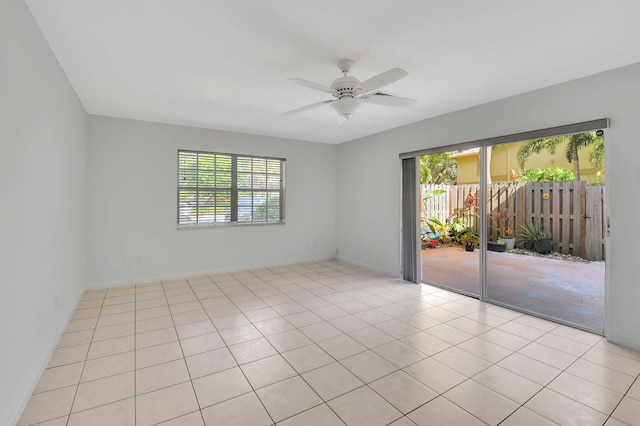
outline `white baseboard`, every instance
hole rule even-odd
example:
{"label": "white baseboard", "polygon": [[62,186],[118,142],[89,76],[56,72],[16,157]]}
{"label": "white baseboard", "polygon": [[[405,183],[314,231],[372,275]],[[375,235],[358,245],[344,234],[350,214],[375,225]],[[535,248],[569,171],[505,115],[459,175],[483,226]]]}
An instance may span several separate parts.
{"label": "white baseboard", "polygon": [[379,273],[395,278],[399,278],[401,277],[400,273],[391,271],[386,269],[380,268],[376,266],[361,262],[341,256],[338,256],[334,259],[355,265],[361,267],[372,270]]}
{"label": "white baseboard", "polygon": [[245,265],[239,265],[228,267],[223,267],[197,271],[186,271],[173,274],[153,275],[137,278],[129,278],[121,280],[92,283],[88,285],[87,290],[116,287],[137,284],[190,277],[242,271],[254,269],[291,265],[301,263],[318,262],[333,259],[330,255],[311,258],[297,259],[289,261],[277,263],[265,263]]}

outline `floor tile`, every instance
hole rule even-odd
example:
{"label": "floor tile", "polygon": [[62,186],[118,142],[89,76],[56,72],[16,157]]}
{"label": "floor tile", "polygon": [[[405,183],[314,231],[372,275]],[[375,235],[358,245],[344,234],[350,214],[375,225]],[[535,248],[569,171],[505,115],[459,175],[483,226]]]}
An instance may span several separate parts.
{"label": "floor tile", "polygon": [[300,374],[333,362],[335,360],[319,347],[318,345],[312,344],[294,350],[282,353],[282,355],[293,368]]}
{"label": "floor tile", "polygon": [[131,312],[127,312],[109,315],[100,315],[96,326],[97,328],[108,326],[122,324],[136,321],[135,320],[135,314],[132,310]]}
{"label": "floor tile", "polygon": [[370,325],[369,327],[357,330],[347,333],[351,337],[359,342],[365,346],[369,348],[373,348],[390,342],[394,340],[393,337],[376,328]]}
{"label": "floor tile", "polygon": [[621,372],[629,375],[636,376],[640,373],[640,362],[628,357],[594,347],[587,352],[582,358],[595,363]]}
{"label": "floor tile", "polygon": [[623,396],[623,394],[615,392],[599,385],[566,372],[563,372],[547,386],[547,388],[568,397],[585,405],[608,415],[612,412]]}
{"label": "floor tile", "polygon": [[255,393],[251,392],[201,410],[206,425],[216,426],[220,425],[233,426],[267,426],[273,423],[269,415],[258,398]]}
{"label": "floor tile", "polygon": [[483,421],[494,426],[498,424],[517,409],[521,405],[472,380],[468,380],[450,390],[443,395],[449,400]]}
{"label": "floor tile", "polygon": [[492,329],[478,336],[478,338],[488,341],[511,350],[516,351],[528,345],[531,341],[504,331],[497,329]]}
{"label": "floor tile", "polygon": [[84,411],[73,413],[69,418],[68,426],[109,426],[113,425],[126,426],[135,426],[135,398],[129,398],[124,400],[104,405]]}
{"label": "floor tile", "polygon": [[220,335],[224,341],[228,345],[232,345],[256,339],[263,337],[259,330],[250,324],[244,326],[223,330],[220,331]]}
{"label": "floor tile", "polygon": [[142,394],[181,383],[190,381],[190,377],[184,360],[180,359],[142,369],[136,370],[136,395]]}
{"label": "floor tile", "polygon": [[343,426],[345,425],[335,413],[325,404],[321,404],[308,410],[287,419],[278,423],[278,426]]}
{"label": "floor tile", "polygon": [[528,400],[540,390],[542,389],[542,386],[497,365],[494,365],[472,377],[473,380],[514,401],[520,404],[524,404]]}
{"label": "floor tile", "polygon": [[372,349],[372,350],[379,355],[399,368],[403,368],[409,365],[417,362],[427,357],[417,350],[406,344],[398,340],[395,340]]}
{"label": "floor tile", "polygon": [[135,393],[134,386],[134,371],[112,376],[80,384],[77,393],[72,409],[72,413],[81,411],[127,398],[133,397]]}
{"label": "floor tile", "polygon": [[242,365],[241,368],[250,383],[255,390],[269,385],[298,375],[297,373],[281,355],[275,355],[270,357]]}
{"label": "floor tile", "polygon": [[591,346],[560,336],[550,333],[549,333],[536,340],[536,342],[544,345],[578,357],[582,356],[585,353],[591,348]]}
{"label": "floor tile", "polygon": [[486,426],[486,424],[479,419],[448,400],[442,396],[440,396],[407,415],[411,420],[419,426],[450,426],[454,425],[475,426]]}
{"label": "floor tile", "polygon": [[375,353],[369,350],[344,359],[339,362],[348,369],[365,383],[369,383],[395,371],[399,369]]}
{"label": "floor tile", "polygon": [[252,388],[242,372],[238,367],[229,369],[193,380],[193,386],[195,390],[199,404],[201,408],[207,407],[252,391]]}
{"label": "floor tile", "polygon": [[267,336],[267,338],[276,349],[280,352],[285,352],[308,345],[312,343],[312,341],[297,329],[296,329],[274,334]]}
{"label": "floor tile", "polygon": [[215,350],[202,353],[185,358],[191,378],[194,379],[208,375],[237,366],[237,364],[230,351],[226,347]]}
{"label": "floor tile", "polygon": [[512,351],[503,347],[483,339],[475,337],[456,346],[478,357],[486,360],[492,363],[495,363],[505,358],[513,353]]}
{"label": "floor tile", "polygon": [[576,361],[577,357],[550,347],[534,342],[533,342],[518,351],[519,353],[554,367],[562,370],[566,368]]}
{"label": "floor tile", "polygon": [[420,332],[405,337],[399,340],[416,349],[425,355],[430,356],[447,349],[452,346],[451,344],[425,332]]}
{"label": "floor tile", "polygon": [[181,340],[180,345],[181,343],[182,350],[185,356],[191,356],[200,353],[206,352],[224,347],[225,343],[224,342],[218,333],[210,333]]}
{"label": "floor tile", "polygon": [[505,420],[499,425],[504,426],[554,426],[558,424],[524,407],[521,407],[513,413]]}
{"label": "floor tile", "polygon": [[369,323],[353,315],[348,315],[328,320],[331,324],[343,332],[346,333],[360,329],[370,327]]}
{"label": "floor tile", "polygon": [[135,323],[132,322],[128,323],[98,328],[94,331],[93,342],[94,342],[116,338],[135,334]]}
{"label": "floor tile", "polygon": [[633,382],[634,377],[589,361],[585,360],[581,358],[567,368],[567,372],[609,389],[616,392],[624,394],[629,388]]}
{"label": "floor tile", "polygon": [[33,393],[40,393],[73,385],[77,385],[80,381],[80,378],[84,365],[83,361],[78,363],[70,364],[58,367],[49,368],[44,371]]}
{"label": "floor tile", "polygon": [[398,371],[391,374],[369,384],[369,386],[402,413],[406,414],[433,399],[437,397],[438,393],[423,384],[408,374],[402,371]]}
{"label": "floor tile", "polygon": [[453,345],[456,345],[473,337],[473,335],[468,333],[446,324],[440,324],[440,325],[427,329],[425,332],[442,340]]}
{"label": "floor tile", "polygon": [[470,377],[491,366],[492,363],[457,347],[453,347],[433,356],[432,358],[450,367],[468,377]]}
{"label": "floor tile", "polygon": [[265,336],[269,336],[273,334],[277,334],[296,328],[283,318],[272,318],[272,319],[261,321],[254,323],[254,326]]}
{"label": "floor tile", "polygon": [[612,417],[618,420],[622,421],[631,425],[636,425],[640,423],[639,415],[640,413],[640,401],[628,397],[624,397],[613,413]]}
{"label": "floor tile", "polygon": [[543,389],[524,405],[525,407],[548,419],[560,424],[585,425],[602,425],[606,421],[608,416],[569,398],[548,389]]}
{"label": "floor tile", "polygon": [[367,426],[386,425],[403,416],[400,412],[371,389],[367,387],[362,387],[357,389],[328,402],[328,404],[338,415],[342,419],[350,426]]}
{"label": "floor tile", "polygon": [[176,329],[179,339],[184,339],[188,338],[216,332],[215,328],[210,320],[206,319],[207,320],[192,322],[194,323],[188,323],[176,326]]}
{"label": "floor tile", "polygon": [[172,327],[155,330],[142,333],[137,333],[135,341],[136,345],[136,349],[141,349],[143,348],[171,342],[179,340],[175,329],[172,325]]}
{"label": "floor tile", "polygon": [[183,354],[179,342],[173,342],[146,348],[136,351],[136,368],[143,368],[178,359],[183,358]]}
{"label": "floor tile", "polygon": [[299,377],[295,377],[271,385],[256,391],[258,396],[275,422],[278,422],[322,403],[320,397]]}
{"label": "floor tile", "polygon": [[496,364],[508,370],[540,385],[545,386],[561,373],[561,370],[520,354],[519,353],[515,353]]}
{"label": "floor tile", "polygon": [[93,329],[87,330],[67,333],[63,334],[56,348],[60,348],[90,343],[92,339],[93,335]]}
{"label": "floor tile", "polygon": [[48,368],[56,367],[76,363],[81,361],[85,361],[89,348],[89,344],[80,345],[63,348],[59,348],[54,351],[47,367]]}
{"label": "floor tile", "polygon": [[244,364],[264,358],[277,354],[277,352],[269,342],[266,339],[263,338],[257,339],[231,346],[229,348],[237,363],[240,365]]}
{"label": "floor tile", "polygon": [[65,388],[34,394],[31,398],[24,411],[18,424],[20,426],[25,425],[29,425],[49,420],[68,415],[70,413],[76,392],[77,386],[70,386]]}
{"label": "floor tile", "polygon": [[309,339],[315,342],[320,342],[343,334],[341,331],[326,321],[322,321],[311,325],[305,326],[299,329],[302,333],[306,335]]}
{"label": "floor tile", "polygon": [[136,399],[136,426],[142,426],[151,425],[179,417],[192,412],[198,410],[198,404],[191,383],[183,383],[177,385],[165,388],[152,392],[137,396]]}
{"label": "floor tile", "polygon": [[137,321],[136,324],[136,333],[141,333],[167,328],[175,326],[174,325],[172,318],[169,314],[165,316]]}
{"label": "floor tile", "polygon": [[86,361],[83,372],[82,373],[81,382],[85,382],[135,370],[134,359],[134,351],[124,353],[100,358],[92,360]]}
{"label": "floor tile", "polygon": [[316,392],[323,399],[327,401],[364,385],[364,383],[339,363],[335,362],[305,373],[301,375],[304,379]]}
{"label": "floor tile", "polygon": [[333,338],[318,342],[318,345],[327,353],[337,360],[341,360],[348,357],[367,350],[365,346],[361,344],[347,335],[342,334]]}
{"label": "floor tile", "polygon": [[321,318],[310,311],[303,311],[305,312],[294,313],[296,314],[286,315],[284,318],[293,325],[298,328],[317,323],[322,322],[322,318]]}
{"label": "floor tile", "polygon": [[432,358],[428,358],[424,360],[402,369],[407,373],[432,389],[439,393],[443,393],[467,379],[464,375]]}
{"label": "floor tile", "polygon": [[89,360],[121,353],[133,351],[134,349],[134,336],[130,335],[112,339],[95,342],[91,343],[87,356],[87,360]]}

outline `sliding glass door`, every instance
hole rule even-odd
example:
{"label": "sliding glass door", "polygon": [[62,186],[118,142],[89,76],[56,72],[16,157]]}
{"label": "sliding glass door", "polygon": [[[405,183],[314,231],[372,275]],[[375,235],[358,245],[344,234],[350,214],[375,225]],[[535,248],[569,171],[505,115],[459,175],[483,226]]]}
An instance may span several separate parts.
{"label": "sliding glass door", "polygon": [[604,132],[591,129],[607,126],[606,119],[590,122],[482,141],[450,147],[446,150],[428,150],[418,157],[420,182],[418,194],[420,222],[420,269],[422,282],[476,297],[489,302],[602,334],[604,330],[604,288],[606,223],[604,173]]}

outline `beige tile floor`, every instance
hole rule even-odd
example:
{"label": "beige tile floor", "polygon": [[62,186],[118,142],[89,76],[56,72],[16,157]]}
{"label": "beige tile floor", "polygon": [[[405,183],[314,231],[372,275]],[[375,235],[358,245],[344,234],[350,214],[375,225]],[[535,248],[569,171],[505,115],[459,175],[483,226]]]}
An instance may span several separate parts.
{"label": "beige tile floor", "polygon": [[20,425],[275,425],[398,425],[611,425],[640,424],[640,353],[608,343],[602,337],[491,305],[430,286],[407,284],[345,263],[328,261],[95,290],[86,292],[20,420]]}

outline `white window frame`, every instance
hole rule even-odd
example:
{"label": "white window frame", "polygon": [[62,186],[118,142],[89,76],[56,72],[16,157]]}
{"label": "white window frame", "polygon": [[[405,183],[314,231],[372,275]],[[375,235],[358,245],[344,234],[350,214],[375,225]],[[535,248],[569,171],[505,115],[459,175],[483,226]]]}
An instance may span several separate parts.
{"label": "white window frame", "polygon": [[[284,224],[285,219],[285,159],[281,158],[179,149],[178,154],[177,223],[179,228],[210,227],[214,226]],[[202,185],[201,173],[206,173],[210,185]],[[184,201],[190,194],[192,199],[189,203]]]}

